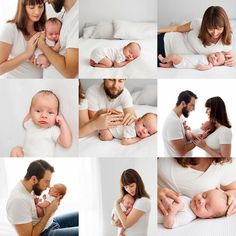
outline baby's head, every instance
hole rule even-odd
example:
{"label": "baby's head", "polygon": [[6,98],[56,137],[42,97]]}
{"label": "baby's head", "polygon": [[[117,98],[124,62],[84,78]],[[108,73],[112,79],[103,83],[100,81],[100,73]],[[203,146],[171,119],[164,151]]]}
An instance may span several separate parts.
{"label": "baby's head", "polygon": [[123,48],[123,52],[125,57],[127,61],[131,61],[137,58],[138,57],[139,57],[141,49],[140,45],[139,44],[135,42],[132,42],[128,44]]}
{"label": "baby's head", "polygon": [[208,56],[208,60],[211,64],[212,63],[213,66],[219,66],[224,64],[226,59],[225,58],[225,54],[222,52],[215,52],[217,53],[213,53],[209,55]]}
{"label": "baby's head", "polygon": [[217,188],[215,189],[204,192],[198,194],[193,197],[190,203],[190,207],[197,217],[206,219],[207,218],[215,218],[225,216],[228,209],[228,205],[227,202],[228,198],[226,193],[222,190]]}
{"label": "baby's head", "polygon": [[56,124],[56,118],[59,112],[59,100],[58,98],[52,91],[48,90],[41,90],[33,96],[32,101],[31,99],[31,104],[29,112],[32,120],[35,125],[40,127],[41,128],[48,128]]}
{"label": "baby's head", "polygon": [[59,40],[60,32],[62,24],[60,20],[55,17],[52,17],[47,20],[45,24],[45,28],[46,38],[49,40],[57,42]]}
{"label": "baby's head", "polygon": [[61,199],[62,199],[66,193],[67,188],[66,187],[64,184],[59,183],[54,185],[49,189],[48,195],[49,194],[50,196],[57,197],[61,196],[60,200]]}
{"label": "baby's head", "polygon": [[126,209],[132,208],[134,204],[135,200],[134,199],[131,195],[127,193],[127,195],[126,193],[122,199],[122,203]]}
{"label": "baby's head", "polygon": [[213,132],[215,130],[215,126],[212,122],[208,121],[205,122],[201,124],[201,129],[205,131],[210,130],[208,131]]}
{"label": "baby's head", "polygon": [[152,135],[156,133],[157,131],[157,114],[153,113],[147,113],[142,116],[143,117],[138,118],[136,122],[135,121],[135,126],[136,134],[138,137],[142,139]]}

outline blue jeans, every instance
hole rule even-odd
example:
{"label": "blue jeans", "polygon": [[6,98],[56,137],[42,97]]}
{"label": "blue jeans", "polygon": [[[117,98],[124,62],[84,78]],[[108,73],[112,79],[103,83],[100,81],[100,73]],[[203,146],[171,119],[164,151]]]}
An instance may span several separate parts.
{"label": "blue jeans", "polygon": [[71,213],[56,217],[53,219],[53,223],[49,226],[49,228],[43,231],[40,235],[43,236],[79,236],[79,216],[77,212],[73,213]]}

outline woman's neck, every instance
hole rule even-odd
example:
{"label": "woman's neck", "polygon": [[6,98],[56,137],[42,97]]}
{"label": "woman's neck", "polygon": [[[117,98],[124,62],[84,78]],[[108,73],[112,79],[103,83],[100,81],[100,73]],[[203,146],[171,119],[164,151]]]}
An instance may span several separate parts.
{"label": "woman's neck", "polygon": [[204,172],[209,168],[213,161],[213,159],[211,158],[197,158],[199,159],[199,163],[196,165],[191,165],[190,167],[193,169],[200,171],[204,171]]}
{"label": "woman's neck", "polygon": [[72,8],[76,1],[77,0],[65,0],[64,7],[65,11],[67,12]]}
{"label": "woman's neck", "polygon": [[27,23],[27,30],[31,37],[35,32],[34,25],[34,22],[30,21]]}

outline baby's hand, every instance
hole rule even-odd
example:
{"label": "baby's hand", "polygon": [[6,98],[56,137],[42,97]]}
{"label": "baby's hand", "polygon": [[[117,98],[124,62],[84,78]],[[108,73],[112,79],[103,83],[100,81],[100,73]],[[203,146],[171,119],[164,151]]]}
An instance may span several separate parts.
{"label": "baby's hand", "polygon": [[65,120],[62,114],[58,114],[60,115],[57,115],[56,120],[57,123],[60,127],[65,121]]}
{"label": "baby's hand", "polygon": [[96,63],[92,60],[91,61],[91,58],[89,62],[90,66],[94,67]]}

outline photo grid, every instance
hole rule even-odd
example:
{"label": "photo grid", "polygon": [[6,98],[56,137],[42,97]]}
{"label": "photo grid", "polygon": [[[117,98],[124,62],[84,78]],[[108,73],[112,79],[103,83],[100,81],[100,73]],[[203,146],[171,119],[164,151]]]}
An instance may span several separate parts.
{"label": "photo grid", "polygon": [[203,235],[234,236],[236,231],[236,168],[234,139],[236,115],[234,111],[236,68],[236,44],[234,34],[236,30],[236,3],[232,0],[195,2],[184,0],[99,1],[87,0],[13,0],[3,3],[0,12],[0,104],[3,109],[0,118],[0,217],[0,235],[9,236],[158,236]]}

